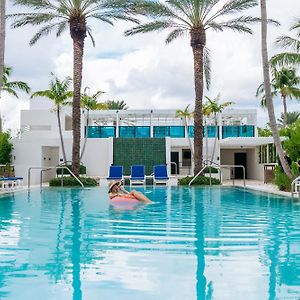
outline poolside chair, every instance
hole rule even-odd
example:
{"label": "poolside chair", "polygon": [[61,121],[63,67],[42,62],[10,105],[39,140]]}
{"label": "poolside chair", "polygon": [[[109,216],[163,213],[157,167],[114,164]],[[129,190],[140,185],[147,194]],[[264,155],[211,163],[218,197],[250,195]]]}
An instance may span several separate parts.
{"label": "poolside chair", "polygon": [[21,188],[23,187],[23,177],[2,177],[1,179],[0,177],[1,189],[2,190],[9,190]]}
{"label": "poolside chair", "polygon": [[109,171],[109,177],[108,175],[107,180],[123,180],[123,166],[121,166],[111,165]]}
{"label": "poolside chair", "polygon": [[154,185],[159,184],[167,184],[167,183],[169,179],[167,171],[167,166],[165,165],[157,165],[155,166],[154,167],[153,183]]}
{"label": "poolside chair", "polygon": [[134,184],[143,185],[147,184],[146,183],[145,170],[145,166],[143,165],[135,165],[131,167],[130,185],[130,186]]}

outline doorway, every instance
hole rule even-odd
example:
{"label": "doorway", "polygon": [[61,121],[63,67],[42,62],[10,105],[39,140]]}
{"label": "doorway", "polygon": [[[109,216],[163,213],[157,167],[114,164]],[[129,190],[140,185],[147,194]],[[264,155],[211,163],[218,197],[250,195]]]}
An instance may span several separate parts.
{"label": "doorway", "polygon": [[[171,152],[171,173],[172,175],[176,175],[179,174],[179,152]],[[175,165],[176,163],[176,167]]]}
{"label": "doorway", "polygon": [[[245,178],[247,178],[247,153],[234,153],[234,164],[237,165],[241,165],[245,167]],[[234,178],[237,179],[243,179],[243,169],[241,168],[234,168]]]}

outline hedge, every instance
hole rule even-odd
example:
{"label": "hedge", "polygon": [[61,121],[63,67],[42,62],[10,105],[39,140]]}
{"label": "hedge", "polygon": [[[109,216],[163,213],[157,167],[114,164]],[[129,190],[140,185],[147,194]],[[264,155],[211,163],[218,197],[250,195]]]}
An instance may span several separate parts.
{"label": "hedge", "polygon": [[[73,177],[64,177],[63,180],[63,187],[74,187],[81,186],[79,182]],[[80,181],[82,182],[85,187],[91,187],[96,186],[98,185],[97,181],[93,178],[87,177],[79,177]],[[61,178],[54,178],[49,182],[49,186],[52,187],[61,187]]]}
{"label": "hedge", "polygon": [[[210,178],[205,176],[199,176],[193,181],[192,185],[210,185]],[[180,179],[179,180],[179,185],[188,185],[193,178],[188,176]],[[211,184],[214,185],[220,185],[220,181],[219,180],[215,178],[211,178]]]}

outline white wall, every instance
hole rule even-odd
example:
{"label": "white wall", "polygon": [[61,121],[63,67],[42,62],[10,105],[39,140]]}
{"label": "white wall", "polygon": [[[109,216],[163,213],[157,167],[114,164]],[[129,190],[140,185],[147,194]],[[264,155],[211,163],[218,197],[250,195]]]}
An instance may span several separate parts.
{"label": "white wall", "polygon": [[[15,139],[12,141],[14,146],[13,155],[13,163],[15,167],[16,175],[24,177],[25,184],[27,181],[27,172],[30,167],[39,167],[43,166],[43,158],[42,147],[60,147],[60,152],[59,157],[62,158],[60,143],[60,139],[40,139],[42,138],[34,140],[21,139]],[[87,169],[87,175],[92,176],[101,176],[106,177],[108,174],[108,170],[113,161],[113,138],[107,139],[89,139],[87,142],[86,151],[83,158],[83,162]],[[71,160],[72,152],[72,139],[65,139],[65,144],[67,160]],[[39,184],[40,180],[40,171],[32,170],[31,184]],[[81,140],[81,145],[83,145],[84,139]],[[57,164],[55,160],[53,166]]]}

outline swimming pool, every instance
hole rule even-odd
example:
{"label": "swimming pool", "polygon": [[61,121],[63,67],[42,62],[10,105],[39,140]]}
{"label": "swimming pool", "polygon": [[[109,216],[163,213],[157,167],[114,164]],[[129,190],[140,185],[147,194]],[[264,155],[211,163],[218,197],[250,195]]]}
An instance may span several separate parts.
{"label": "swimming pool", "polygon": [[97,188],[88,190],[72,189],[55,189],[33,190],[30,194],[18,193],[13,196],[1,196],[0,201],[0,299],[75,299],[145,300],[242,299],[300,299],[300,206],[289,199],[232,188],[169,188],[159,187],[142,190],[156,203],[148,206],[140,206],[130,210],[121,210],[109,206],[106,189]]}

